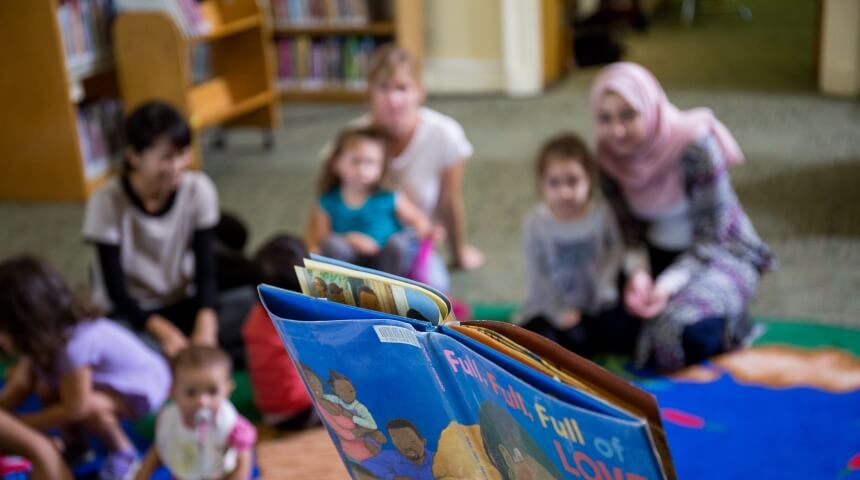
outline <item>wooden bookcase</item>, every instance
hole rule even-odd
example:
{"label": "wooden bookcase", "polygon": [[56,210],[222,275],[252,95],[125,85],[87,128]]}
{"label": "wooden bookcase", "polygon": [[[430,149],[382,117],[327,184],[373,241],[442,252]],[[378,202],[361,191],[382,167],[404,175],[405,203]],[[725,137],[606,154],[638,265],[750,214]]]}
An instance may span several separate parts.
{"label": "wooden bookcase", "polygon": [[[204,0],[199,3],[201,12],[211,27],[208,33],[192,37],[185,36],[167,13],[139,11],[121,13],[115,22],[113,34],[115,60],[120,90],[125,108],[128,112],[143,103],[155,99],[169,102],[186,114],[195,133],[206,128],[216,126],[252,126],[272,131],[279,126],[278,97],[274,82],[275,71],[269,25],[255,0]],[[203,82],[192,84],[191,59],[191,46],[203,42],[208,44],[212,76]],[[198,138],[195,134],[192,147],[196,166],[202,166]]]}
{"label": "wooden bookcase", "polygon": [[68,66],[57,12],[60,0],[28,0],[24,1],[0,1],[0,109],[0,200],[31,201],[82,201],[111,173],[107,172],[91,177],[86,177],[81,144],[78,135],[76,104],[85,96],[116,96],[116,87],[112,73],[112,61],[109,51],[100,52],[91,59]]}
{"label": "wooden bookcase", "polygon": [[[373,13],[367,24],[334,23],[304,24],[284,24],[278,23],[275,12],[270,11],[273,27],[273,36],[275,47],[279,39],[307,36],[316,39],[325,39],[336,36],[341,37],[351,36],[370,37],[381,43],[394,42],[414,55],[420,62],[424,54],[423,27],[423,0],[366,0],[370,6],[369,11],[389,11],[389,18],[374,18]],[[310,88],[299,86],[278,87],[281,97],[287,101],[342,102],[354,102],[366,100],[366,90],[336,87]],[[382,5],[386,8],[375,8],[374,4]]]}
{"label": "wooden bookcase", "polygon": [[542,61],[543,67],[542,76],[544,88],[557,82],[573,67],[573,32],[570,22],[570,13],[575,7],[575,3],[570,0],[542,0],[540,5],[541,11],[541,36],[543,57]]}

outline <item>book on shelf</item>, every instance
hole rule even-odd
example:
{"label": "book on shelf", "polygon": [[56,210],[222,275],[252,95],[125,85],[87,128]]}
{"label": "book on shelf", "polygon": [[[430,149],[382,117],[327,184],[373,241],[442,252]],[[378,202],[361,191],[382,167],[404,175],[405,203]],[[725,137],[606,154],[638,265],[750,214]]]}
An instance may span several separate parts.
{"label": "book on shelf", "polygon": [[111,0],[63,0],[57,5],[56,14],[65,54],[67,70],[71,73],[73,78],[82,76],[103,69],[110,63],[111,52],[110,25],[114,15],[114,8]]}
{"label": "book on shelf", "polygon": [[271,0],[274,18],[276,25],[281,27],[300,26],[318,26],[347,24],[352,25],[366,25],[370,22],[368,0]]}
{"label": "book on shelf", "polygon": [[517,479],[599,478],[632,480],[676,478],[655,398],[600,367],[531,332],[508,323],[484,321],[457,322],[450,303],[442,293],[416,282],[322,257],[312,257],[296,268],[302,294],[261,284],[259,294],[314,403],[316,409],[352,478]]}
{"label": "book on shelf", "polygon": [[329,88],[361,91],[366,88],[369,60],[378,45],[374,37],[339,36],[315,38],[305,35],[300,35],[294,38],[280,38],[277,43],[279,84],[284,88],[294,88],[312,90]]}
{"label": "book on shelf", "polygon": [[83,162],[85,178],[94,178],[105,174],[118,163],[121,158],[124,144],[122,131],[123,119],[121,104],[117,99],[99,99],[78,105],[76,113],[76,124]]}
{"label": "book on shelf", "polygon": [[114,0],[118,11],[122,12],[145,11],[160,11],[168,15],[176,24],[178,29],[186,38],[190,38],[208,33],[212,27],[202,14],[199,5],[193,0]]}

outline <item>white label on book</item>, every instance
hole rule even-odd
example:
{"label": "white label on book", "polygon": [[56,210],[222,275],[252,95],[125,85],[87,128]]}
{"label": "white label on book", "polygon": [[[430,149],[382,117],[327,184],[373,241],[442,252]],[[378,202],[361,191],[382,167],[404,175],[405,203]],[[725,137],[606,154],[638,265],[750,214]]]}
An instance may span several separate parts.
{"label": "white label on book", "polygon": [[384,343],[399,343],[411,345],[419,348],[421,347],[413,330],[401,327],[381,325],[374,325],[374,329],[380,341]]}

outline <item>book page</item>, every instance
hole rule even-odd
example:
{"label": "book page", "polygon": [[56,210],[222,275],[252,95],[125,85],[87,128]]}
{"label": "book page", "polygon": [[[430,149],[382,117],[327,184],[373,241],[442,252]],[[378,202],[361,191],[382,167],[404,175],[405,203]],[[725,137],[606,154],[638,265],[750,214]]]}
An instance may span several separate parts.
{"label": "book page", "polygon": [[[498,361],[498,355],[484,355],[489,350],[472,342],[467,343],[452,335],[428,334],[428,345],[435,360],[434,364],[445,384],[457,388],[448,396],[457,401],[457,418],[461,425],[476,427],[483,442],[483,447],[493,466],[506,478],[548,478],[659,479],[674,478],[665,474],[648,432],[648,424],[641,419],[598,410],[573,400],[578,390],[546,377],[521,375],[526,366],[514,361]],[[519,369],[508,368],[514,364],[519,365]]]}
{"label": "book page", "polygon": [[310,296],[348,305],[438,324],[443,318],[436,303],[420,292],[367,275],[359,276],[351,275],[352,271],[294,267],[303,293]]}
{"label": "book page", "polygon": [[[337,274],[343,277],[361,281],[370,280],[382,283],[390,286],[393,294],[401,301],[405,301],[408,305],[407,311],[411,308],[414,314],[421,315],[424,320],[437,324],[448,318],[450,313],[449,304],[446,299],[442,298],[434,290],[425,288],[420,285],[395,276],[373,271],[368,269],[350,268],[349,264],[331,263],[324,261],[305,259],[305,268],[315,272],[327,272],[331,274]],[[423,319],[407,315],[406,312],[397,314],[411,318]],[[430,304],[434,305],[435,314],[431,314]]]}
{"label": "book page", "polygon": [[570,352],[538,335],[514,325],[490,321],[471,321],[452,328],[542,374],[560,381],[586,393],[599,400],[646,422],[658,456],[670,479],[675,475],[665,434],[656,402],[653,396],[622,380],[595,364]]}

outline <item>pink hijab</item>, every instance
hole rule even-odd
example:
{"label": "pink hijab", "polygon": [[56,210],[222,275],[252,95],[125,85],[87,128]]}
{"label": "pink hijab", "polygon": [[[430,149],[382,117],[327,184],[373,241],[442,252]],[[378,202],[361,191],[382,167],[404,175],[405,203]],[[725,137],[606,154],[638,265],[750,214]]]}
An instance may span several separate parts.
{"label": "pink hijab", "polygon": [[648,213],[657,212],[674,205],[684,197],[684,183],[681,157],[687,147],[709,134],[714,135],[723,152],[728,166],[744,162],[744,157],[736,141],[726,127],[706,108],[681,111],[667,99],[665,92],[655,77],[647,70],[638,64],[627,62],[619,62],[604,68],[593,83],[590,97],[592,113],[597,118],[597,105],[602,96],[611,91],[622,97],[638,112],[645,124],[646,138],[637,152],[627,156],[616,155],[610,148],[598,139],[596,158],[601,169],[618,182],[626,199],[635,210]]}

